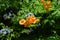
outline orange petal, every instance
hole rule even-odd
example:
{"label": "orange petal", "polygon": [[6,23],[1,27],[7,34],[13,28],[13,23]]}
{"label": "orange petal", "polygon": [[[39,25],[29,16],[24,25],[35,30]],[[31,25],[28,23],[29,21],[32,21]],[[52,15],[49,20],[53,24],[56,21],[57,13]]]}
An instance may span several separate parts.
{"label": "orange petal", "polygon": [[20,26],[21,25],[24,25],[26,21],[27,20],[23,19],[19,21]]}
{"label": "orange petal", "polygon": [[52,1],[48,1],[47,4],[47,6],[50,6],[51,2]]}
{"label": "orange petal", "polygon": [[36,19],[33,23],[35,24],[36,23]]}
{"label": "orange petal", "polygon": [[44,6],[47,11],[49,8],[48,6],[47,6],[48,5]]}
{"label": "orange petal", "polygon": [[37,19],[32,23],[34,23],[41,22],[39,21],[41,20]]}
{"label": "orange petal", "polygon": [[37,22],[40,22],[40,19],[36,19]]}
{"label": "orange petal", "polygon": [[44,0],[41,0],[42,3],[44,3]]}
{"label": "orange petal", "polygon": [[29,18],[34,19],[35,19],[35,16],[32,16]]}
{"label": "orange petal", "polygon": [[27,27],[28,25],[27,21],[24,25],[24,27]]}
{"label": "orange petal", "polygon": [[26,27],[32,23],[26,22],[24,25],[24,27]]}
{"label": "orange petal", "polygon": [[29,23],[33,23],[35,20],[34,19],[30,19],[29,22]]}

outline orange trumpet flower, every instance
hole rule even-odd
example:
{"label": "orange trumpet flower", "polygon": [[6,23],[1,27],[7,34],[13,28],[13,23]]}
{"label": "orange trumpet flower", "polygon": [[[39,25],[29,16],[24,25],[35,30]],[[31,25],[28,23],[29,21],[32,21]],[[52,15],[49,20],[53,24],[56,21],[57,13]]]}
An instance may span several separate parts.
{"label": "orange trumpet flower", "polygon": [[44,4],[46,2],[43,0],[40,1]]}
{"label": "orange trumpet flower", "polygon": [[27,22],[30,24],[34,22],[35,18],[35,16],[30,16],[26,18]]}
{"label": "orange trumpet flower", "polygon": [[19,21],[20,26],[21,25],[24,25],[26,21],[27,20],[23,19]]}
{"label": "orange trumpet flower", "polygon": [[25,27],[33,23],[36,23],[40,21],[40,20],[35,18],[35,16],[28,16],[25,21],[25,19],[20,20],[19,23],[20,25],[24,25],[24,27]]}
{"label": "orange trumpet flower", "polygon": [[50,6],[51,2],[52,1],[48,1],[47,4],[47,6]]}
{"label": "orange trumpet flower", "polygon": [[37,23],[40,22],[40,19],[36,19],[33,23]]}
{"label": "orange trumpet flower", "polygon": [[42,3],[46,10],[48,10],[50,6],[51,2],[52,1],[47,1],[47,2],[46,4],[44,0],[42,0]]}

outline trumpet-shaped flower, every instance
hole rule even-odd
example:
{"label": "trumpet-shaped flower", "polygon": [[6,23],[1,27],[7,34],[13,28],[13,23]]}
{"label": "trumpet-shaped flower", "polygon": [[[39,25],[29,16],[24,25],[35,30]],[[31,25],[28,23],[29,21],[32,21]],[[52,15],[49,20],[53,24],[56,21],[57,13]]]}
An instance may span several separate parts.
{"label": "trumpet-shaped flower", "polygon": [[26,20],[24,19],[20,20],[19,23],[20,25],[24,25],[25,27],[31,24],[32,24],[36,23],[40,21],[39,19],[36,19],[36,17],[30,13],[29,13],[27,17],[26,16]]}
{"label": "trumpet-shaped flower", "polygon": [[47,1],[47,3],[43,0],[41,0],[43,5],[46,10],[48,10],[50,6],[51,2],[52,1]]}
{"label": "trumpet-shaped flower", "polygon": [[20,26],[21,25],[24,25],[26,21],[27,20],[23,19],[19,21]]}

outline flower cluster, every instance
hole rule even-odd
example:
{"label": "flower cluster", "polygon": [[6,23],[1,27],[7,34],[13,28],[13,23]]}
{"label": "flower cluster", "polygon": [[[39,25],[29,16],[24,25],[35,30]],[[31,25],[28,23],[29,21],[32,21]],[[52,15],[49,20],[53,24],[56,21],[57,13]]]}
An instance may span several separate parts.
{"label": "flower cluster", "polygon": [[[31,24],[34,24],[40,22],[39,18],[37,18],[33,15],[30,14],[32,13],[29,13],[26,18],[26,20],[24,19],[19,20],[19,24],[22,25],[26,26],[25,27]],[[29,15],[29,16],[28,17],[28,15]]]}
{"label": "flower cluster", "polygon": [[10,32],[10,30],[6,28],[0,30],[0,34],[9,34]]}
{"label": "flower cluster", "polygon": [[42,3],[45,9],[48,10],[51,4],[51,1],[47,1],[47,3],[43,0],[42,1]]}

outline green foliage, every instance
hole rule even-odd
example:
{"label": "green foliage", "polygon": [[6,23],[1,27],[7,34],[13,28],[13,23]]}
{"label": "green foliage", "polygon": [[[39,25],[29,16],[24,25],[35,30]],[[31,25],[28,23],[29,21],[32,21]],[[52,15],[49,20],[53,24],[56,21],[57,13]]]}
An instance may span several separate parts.
{"label": "green foliage", "polygon": [[[3,40],[60,40],[60,32],[59,34],[60,30],[60,0],[50,0],[51,2],[51,4],[49,10],[47,11],[44,7],[41,1],[42,0],[0,0],[0,32],[1,30],[2,29],[7,28],[11,31],[10,32],[9,34],[1,34],[1,31],[0,34],[0,39]],[[35,17],[40,19],[40,22],[35,24],[30,24],[29,26],[25,27],[23,26],[25,25],[20,25],[19,22],[21,19],[26,19],[26,15],[29,14],[30,13],[34,14]],[[4,33],[6,31],[5,29]],[[5,15],[7,16],[4,16]]]}

